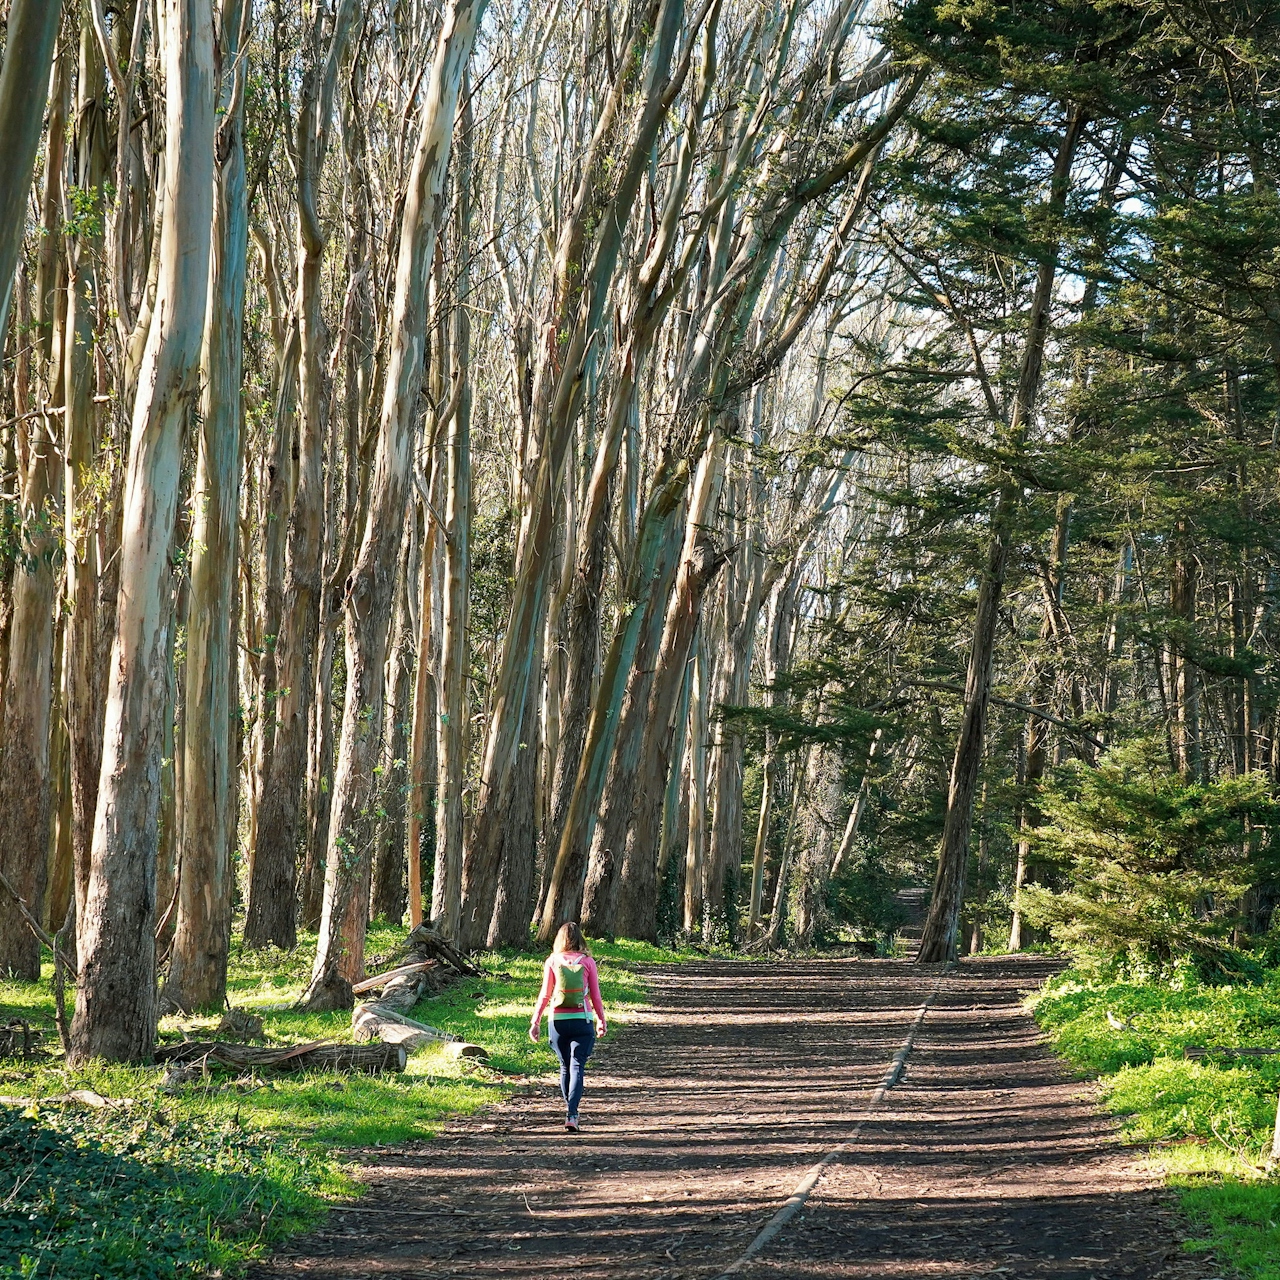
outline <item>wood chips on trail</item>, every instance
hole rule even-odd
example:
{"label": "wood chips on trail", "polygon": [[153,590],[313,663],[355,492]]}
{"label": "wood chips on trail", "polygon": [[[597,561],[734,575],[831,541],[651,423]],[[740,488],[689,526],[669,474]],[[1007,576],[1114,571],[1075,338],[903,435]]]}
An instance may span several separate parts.
{"label": "wood chips on trail", "polygon": [[[1045,1277],[1062,1280],[1204,1280],[1223,1275],[1208,1256],[1183,1252],[1184,1227],[1166,1194],[1114,1137],[1114,1122],[1098,1113],[1090,1091],[1049,1052],[1019,1001],[1054,969],[1048,960],[1020,957],[969,961],[950,973],[901,961],[829,960],[767,964],[715,962],[652,969],[655,1006],[599,1046],[591,1062],[579,1136],[562,1132],[563,1106],[549,1077],[535,1092],[449,1126],[439,1139],[368,1153],[367,1195],[251,1273],[258,1280],[573,1278],[593,1280],[714,1280],[733,1264],[813,1165],[863,1123],[851,1150],[826,1172],[802,1211],[739,1275],[756,1278]],[[938,987],[901,1082],[868,1114],[867,1105],[922,1002]]]}

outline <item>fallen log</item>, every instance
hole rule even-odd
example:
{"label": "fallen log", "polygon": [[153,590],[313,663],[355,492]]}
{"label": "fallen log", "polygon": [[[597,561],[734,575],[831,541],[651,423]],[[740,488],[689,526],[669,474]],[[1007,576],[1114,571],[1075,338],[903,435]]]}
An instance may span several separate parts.
{"label": "fallen log", "polygon": [[358,1005],[353,1014],[353,1036],[359,1042],[379,1041],[403,1046],[410,1053],[426,1044],[456,1041],[460,1037],[414,1020],[380,1002]]}
{"label": "fallen log", "polygon": [[1208,1057],[1260,1057],[1280,1054],[1280,1048],[1256,1047],[1191,1046],[1184,1046],[1184,1058],[1196,1060]]}
{"label": "fallen log", "polygon": [[353,1034],[359,1042],[379,1039],[386,1043],[402,1045],[409,1053],[430,1044],[444,1044],[451,1057],[488,1058],[488,1051],[482,1046],[473,1044],[452,1033],[416,1021],[377,1002],[359,1006],[353,1016]]}
{"label": "fallen log", "polygon": [[[362,1043],[379,1041],[411,1052],[432,1043],[464,1044],[461,1038],[410,1018],[406,1015],[424,996],[440,991],[451,972],[460,976],[478,976],[482,973],[431,925],[423,923],[411,931],[404,943],[404,963],[354,984],[352,990],[355,994],[382,989],[378,998],[356,1005],[352,1015],[353,1038]],[[487,1050],[473,1045],[464,1050],[450,1050],[462,1056],[477,1058],[487,1057]]]}
{"label": "fallen log", "polygon": [[109,1099],[89,1089],[77,1089],[66,1093],[39,1097],[0,1095],[0,1105],[5,1105],[25,1108],[55,1104],[78,1104],[97,1109],[112,1107],[128,1108],[135,1104],[135,1100],[131,1098]]}
{"label": "fallen log", "polygon": [[419,953],[425,958],[435,958],[465,976],[482,976],[482,970],[475,966],[428,922],[415,927],[406,938],[405,947],[407,953]]}
{"label": "fallen log", "polygon": [[373,1073],[404,1071],[408,1053],[402,1045],[392,1043],[348,1044],[320,1041],[300,1045],[268,1048],[217,1041],[188,1041],[180,1044],[160,1046],[155,1053],[156,1061],[164,1063],[215,1064],[238,1069],[251,1068],[282,1071],[327,1070]]}
{"label": "fallen log", "polygon": [[386,986],[395,979],[424,972],[437,966],[438,961],[429,959],[401,965],[385,972],[365,979],[352,985],[353,994],[359,994]]}

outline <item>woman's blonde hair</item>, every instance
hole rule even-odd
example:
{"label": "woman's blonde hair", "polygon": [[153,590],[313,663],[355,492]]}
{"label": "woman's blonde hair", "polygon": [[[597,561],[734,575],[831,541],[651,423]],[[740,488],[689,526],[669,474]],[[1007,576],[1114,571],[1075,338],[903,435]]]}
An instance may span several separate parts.
{"label": "woman's blonde hair", "polygon": [[579,925],[575,922],[570,921],[562,924],[555,937],[553,948],[556,953],[571,951],[587,952],[587,948]]}

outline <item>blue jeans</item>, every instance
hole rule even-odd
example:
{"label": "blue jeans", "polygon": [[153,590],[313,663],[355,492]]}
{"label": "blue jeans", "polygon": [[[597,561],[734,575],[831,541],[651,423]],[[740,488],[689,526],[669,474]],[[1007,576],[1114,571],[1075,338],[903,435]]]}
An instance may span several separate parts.
{"label": "blue jeans", "polygon": [[549,1021],[549,1041],[560,1062],[560,1088],[566,1104],[568,1118],[576,1120],[584,1086],[584,1070],[586,1062],[594,1047],[596,1036],[595,1022],[593,1018],[551,1019]]}

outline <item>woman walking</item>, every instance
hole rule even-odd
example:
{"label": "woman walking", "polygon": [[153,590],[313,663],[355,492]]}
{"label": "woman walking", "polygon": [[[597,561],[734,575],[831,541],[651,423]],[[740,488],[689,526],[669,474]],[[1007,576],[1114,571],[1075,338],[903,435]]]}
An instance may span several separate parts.
{"label": "woman walking", "polygon": [[553,951],[545,963],[542,987],[530,1024],[529,1038],[538,1041],[542,1014],[551,1005],[548,1033],[551,1045],[560,1062],[560,1087],[566,1106],[565,1130],[578,1133],[578,1110],[583,1091],[585,1064],[594,1047],[598,1032],[587,1006],[588,998],[599,1022],[598,1037],[605,1037],[607,1024],[600,994],[596,965],[585,946],[580,928],[576,923],[566,922],[556,934]]}

